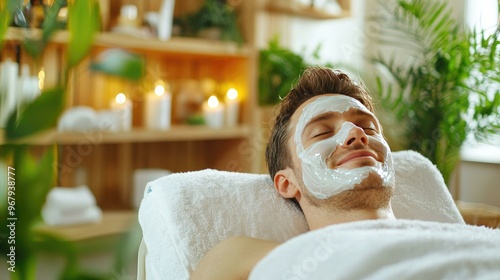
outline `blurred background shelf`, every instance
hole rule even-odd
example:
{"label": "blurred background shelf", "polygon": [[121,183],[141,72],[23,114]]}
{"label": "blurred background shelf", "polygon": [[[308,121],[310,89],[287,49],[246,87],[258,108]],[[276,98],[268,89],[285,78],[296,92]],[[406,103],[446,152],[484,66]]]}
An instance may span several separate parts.
{"label": "blurred background shelf", "polygon": [[[248,57],[252,52],[250,47],[243,45],[240,46],[233,42],[228,42],[196,38],[178,37],[173,37],[166,41],[151,37],[138,37],[126,34],[107,32],[102,32],[96,36],[94,46],[109,48],[121,48],[143,52],[172,53],[219,57]],[[5,37],[7,41],[21,42],[26,38],[30,38],[37,39],[41,37],[41,29],[32,29],[8,27]],[[66,44],[69,40],[69,32],[65,30],[61,31],[57,31],[51,39],[50,42],[54,44]]]}
{"label": "blurred background shelf", "polygon": [[127,232],[130,228],[137,220],[137,211],[124,210],[122,211],[104,211],[102,218],[98,223],[89,223],[64,226],[51,226],[44,224],[38,226],[37,231],[53,234],[56,234],[70,241],[80,241],[107,236],[118,235]]}
{"label": "blurred background shelf", "polygon": [[[168,130],[163,131],[159,130],[151,130],[140,128],[135,128],[130,131],[108,132],[97,131],[81,132],[59,132],[56,130],[50,130],[37,135],[14,142],[18,144],[22,143],[34,145],[48,145],[56,143],[63,145],[77,145],[86,142],[93,145],[119,143],[136,143],[159,142],[188,141],[216,140],[245,138],[251,135],[251,130],[249,126],[243,125],[232,128],[212,128],[205,126],[174,125]],[[6,143],[3,130],[0,137],[0,145]]]}

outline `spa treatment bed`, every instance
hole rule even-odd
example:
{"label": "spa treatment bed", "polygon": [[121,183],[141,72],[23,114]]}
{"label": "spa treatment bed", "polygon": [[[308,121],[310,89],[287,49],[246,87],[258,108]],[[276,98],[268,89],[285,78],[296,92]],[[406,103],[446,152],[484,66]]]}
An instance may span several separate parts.
{"label": "spa treatment bed", "polygon": [[393,153],[396,176],[396,188],[391,204],[397,220],[370,220],[334,225],[309,232],[306,221],[301,211],[291,202],[282,198],[275,190],[268,175],[238,173],[211,170],[207,170],[169,175],[147,184],[139,212],[139,219],[143,232],[143,239],[139,255],[138,279],[187,279],[205,254],[218,243],[231,236],[246,236],[285,243],[276,248],[257,264],[248,279],[500,279],[500,231],[465,224],[437,168],[428,160],[416,152],[402,151]]}

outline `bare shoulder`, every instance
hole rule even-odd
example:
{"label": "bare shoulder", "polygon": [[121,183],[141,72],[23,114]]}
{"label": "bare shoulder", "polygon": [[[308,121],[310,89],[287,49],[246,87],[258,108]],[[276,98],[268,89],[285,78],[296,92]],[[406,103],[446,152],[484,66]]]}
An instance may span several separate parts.
{"label": "bare shoulder", "polygon": [[208,252],[196,267],[190,279],[194,280],[199,279],[247,279],[249,274],[253,268],[266,254],[280,244],[276,242],[240,236],[235,236],[227,239],[221,242]]}

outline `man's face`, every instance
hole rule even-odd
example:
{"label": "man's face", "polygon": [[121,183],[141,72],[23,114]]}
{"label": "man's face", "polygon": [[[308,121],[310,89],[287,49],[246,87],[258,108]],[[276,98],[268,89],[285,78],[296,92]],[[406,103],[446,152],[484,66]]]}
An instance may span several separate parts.
{"label": "man's face", "polygon": [[302,180],[306,197],[310,194],[317,199],[326,199],[344,192],[359,189],[390,187],[394,187],[394,172],[390,149],[383,137],[379,121],[367,108],[354,98],[338,94],[325,94],[310,99],[300,106],[292,116],[290,126],[290,138],[288,142],[294,164],[295,175]]}

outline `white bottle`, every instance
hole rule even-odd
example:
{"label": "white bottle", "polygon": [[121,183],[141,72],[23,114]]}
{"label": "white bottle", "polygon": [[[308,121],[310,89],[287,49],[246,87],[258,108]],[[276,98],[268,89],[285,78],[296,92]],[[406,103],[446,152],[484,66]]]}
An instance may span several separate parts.
{"label": "white bottle", "polygon": [[162,40],[169,40],[172,34],[173,17],[175,4],[175,0],[163,0],[162,6],[161,6],[159,14],[158,27],[157,25],[158,38]]}

